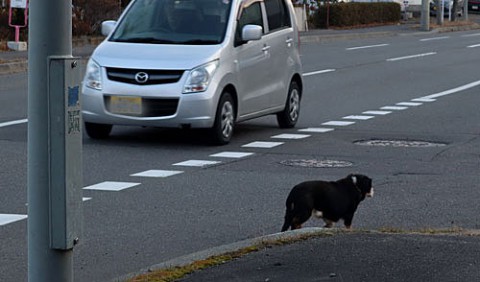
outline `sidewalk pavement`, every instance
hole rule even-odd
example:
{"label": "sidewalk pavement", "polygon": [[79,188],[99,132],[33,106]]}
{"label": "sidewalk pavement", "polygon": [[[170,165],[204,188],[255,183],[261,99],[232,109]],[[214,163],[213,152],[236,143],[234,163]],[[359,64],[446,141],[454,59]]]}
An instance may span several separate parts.
{"label": "sidewalk pavement", "polygon": [[[360,281],[373,282],[394,281],[425,282],[480,281],[480,233],[457,230],[443,231],[425,230],[420,233],[395,231],[391,232],[361,231],[346,231],[342,229],[307,228],[275,234],[220,247],[190,255],[151,267],[138,273],[121,278],[115,281],[124,281],[135,276],[137,281],[165,281],[163,280],[153,280],[157,271],[162,270],[168,276],[168,269],[174,269],[176,273],[185,273],[184,277],[174,281],[189,282],[224,281],[295,282],[320,281]],[[192,265],[200,265],[209,263],[214,260],[214,265],[189,273]],[[242,253],[239,257],[229,259],[235,252]]]}
{"label": "sidewalk pavement", "polygon": [[[397,24],[349,29],[317,29],[300,32],[300,40],[302,44],[316,42],[327,42],[335,40],[342,40],[368,38],[410,34],[427,34],[444,32],[476,29],[480,29],[480,15],[472,15],[467,25],[446,26],[433,28],[429,31],[421,31],[420,25],[417,20],[408,21]],[[0,75],[12,73],[23,72],[27,70],[28,65],[27,63],[28,51],[0,51]],[[93,51],[103,38],[97,37],[98,38],[82,39],[74,40],[72,49],[73,56],[77,56],[86,61]],[[460,20],[458,23],[462,23]]]}

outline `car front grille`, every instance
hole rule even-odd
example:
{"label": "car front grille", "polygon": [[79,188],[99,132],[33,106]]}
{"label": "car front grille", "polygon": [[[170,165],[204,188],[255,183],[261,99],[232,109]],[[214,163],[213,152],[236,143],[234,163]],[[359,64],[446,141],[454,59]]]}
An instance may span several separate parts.
{"label": "car front grille", "polygon": [[[148,117],[158,117],[169,116],[174,115],[177,111],[179,100],[178,98],[142,98],[142,113],[138,115],[134,114],[130,114],[122,113],[121,115],[129,116]],[[104,96],[104,101],[107,111],[111,113],[111,96]]]}
{"label": "car front grille", "polygon": [[[114,81],[132,84],[141,85],[152,85],[161,84],[174,83],[178,82],[183,74],[184,70],[151,70],[135,69],[113,68],[110,67],[106,69],[108,79]],[[148,74],[148,80],[140,82],[136,80],[136,75],[140,73]]]}

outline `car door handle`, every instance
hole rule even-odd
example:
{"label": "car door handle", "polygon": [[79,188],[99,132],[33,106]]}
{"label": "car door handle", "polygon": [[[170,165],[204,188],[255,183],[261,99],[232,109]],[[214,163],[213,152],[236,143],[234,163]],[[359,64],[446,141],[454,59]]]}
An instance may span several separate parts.
{"label": "car door handle", "polygon": [[287,47],[291,47],[293,43],[294,40],[291,38],[289,38],[285,41],[287,45]]}

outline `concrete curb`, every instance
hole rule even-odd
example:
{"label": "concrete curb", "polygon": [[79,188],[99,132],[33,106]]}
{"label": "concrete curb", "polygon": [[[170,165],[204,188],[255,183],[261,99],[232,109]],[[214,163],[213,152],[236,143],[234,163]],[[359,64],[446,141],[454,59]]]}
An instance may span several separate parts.
{"label": "concrete curb", "polygon": [[[0,75],[15,74],[15,73],[24,72],[28,71],[28,62],[29,61],[26,60],[22,61],[14,61],[6,63],[0,63]],[[88,60],[88,58],[81,58],[79,61],[84,65],[85,65]]]}
{"label": "concrete curb", "polygon": [[388,31],[384,32],[378,32],[356,33],[334,34],[305,35],[300,35],[300,43],[319,43],[330,42],[341,39],[360,39],[369,38],[382,37],[389,36],[397,34],[397,32],[391,32]]}
{"label": "concrete curb", "polygon": [[300,239],[306,236],[312,236],[326,234],[332,232],[332,229],[329,229],[314,227],[305,228],[284,232],[261,236],[256,238],[241,241],[212,248],[172,259],[165,262],[150,266],[137,272],[128,274],[124,276],[114,279],[115,282],[126,281],[140,275],[159,270],[176,267],[180,267],[188,265],[198,261],[207,259],[213,256],[217,256],[241,250],[245,248],[264,245],[265,244],[271,244],[279,241]]}
{"label": "concrete curb", "polygon": [[0,64],[0,75],[16,73],[20,72],[24,72],[28,70],[28,64],[27,60],[23,60],[25,61],[15,61],[7,63]]}
{"label": "concrete curb", "polygon": [[100,36],[94,36],[90,37],[86,36],[81,36],[83,37],[80,37],[72,39],[72,46],[74,47],[78,47],[86,45],[97,45],[101,43],[105,38],[106,37]]}

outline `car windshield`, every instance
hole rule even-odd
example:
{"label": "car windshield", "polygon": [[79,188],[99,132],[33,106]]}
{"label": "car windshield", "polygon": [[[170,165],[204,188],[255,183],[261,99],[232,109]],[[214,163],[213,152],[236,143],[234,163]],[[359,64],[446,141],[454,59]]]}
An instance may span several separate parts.
{"label": "car windshield", "polygon": [[131,6],[121,21],[109,40],[117,42],[129,42],[159,44],[180,44],[203,45],[219,44],[223,41],[228,21],[231,3],[231,0],[137,0]]}

